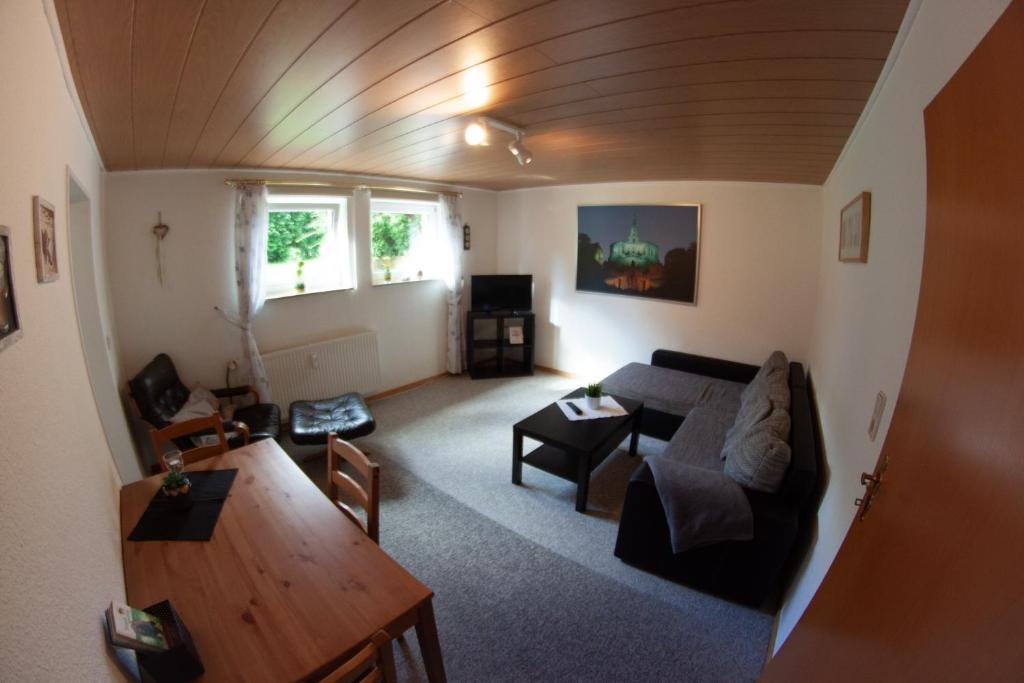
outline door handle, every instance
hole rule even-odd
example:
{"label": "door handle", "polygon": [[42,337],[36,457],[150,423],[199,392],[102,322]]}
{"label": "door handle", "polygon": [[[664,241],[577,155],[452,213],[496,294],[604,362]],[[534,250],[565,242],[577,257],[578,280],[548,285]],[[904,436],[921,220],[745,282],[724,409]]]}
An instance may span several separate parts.
{"label": "door handle", "polygon": [[869,510],[875,495],[879,489],[881,484],[881,476],[864,472],[861,476],[860,483],[867,488],[863,497],[855,499],[854,504],[860,508],[859,519],[863,520]]}
{"label": "door handle", "polygon": [[887,469],[889,462],[888,456],[883,454],[879,460],[874,473],[862,472],[860,479],[860,485],[867,487],[863,497],[855,499],[854,504],[861,509],[857,518],[863,520],[867,513],[874,497],[880,488],[882,483],[882,475]]}

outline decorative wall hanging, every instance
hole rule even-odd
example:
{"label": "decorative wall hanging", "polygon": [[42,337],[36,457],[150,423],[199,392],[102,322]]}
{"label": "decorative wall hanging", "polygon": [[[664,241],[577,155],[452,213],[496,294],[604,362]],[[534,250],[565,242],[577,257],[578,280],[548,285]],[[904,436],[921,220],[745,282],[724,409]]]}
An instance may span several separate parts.
{"label": "decorative wall hanging", "polygon": [[699,204],[681,205],[611,205],[578,207],[578,247],[576,281],[576,290],[666,300],[696,305],[698,275],[701,208]]}
{"label": "decorative wall hanging", "polygon": [[844,262],[867,262],[870,230],[871,192],[863,192],[843,208],[841,212],[839,247],[839,261]]}
{"label": "decorative wall hanging", "polygon": [[57,258],[55,218],[55,210],[52,204],[36,195],[33,199],[34,233],[35,255],[38,282],[43,283],[56,281],[59,277]]}
{"label": "decorative wall hanging", "polygon": [[0,225],[0,351],[16,342],[22,335],[17,310],[13,280],[13,257],[9,228]]}
{"label": "decorative wall hanging", "polygon": [[152,231],[156,239],[156,266],[157,280],[161,287],[164,285],[164,269],[161,248],[161,244],[163,240],[169,232],[169,226],[163,223],[162,218],[162,213],[158,211],[158,223],[153,226]]}

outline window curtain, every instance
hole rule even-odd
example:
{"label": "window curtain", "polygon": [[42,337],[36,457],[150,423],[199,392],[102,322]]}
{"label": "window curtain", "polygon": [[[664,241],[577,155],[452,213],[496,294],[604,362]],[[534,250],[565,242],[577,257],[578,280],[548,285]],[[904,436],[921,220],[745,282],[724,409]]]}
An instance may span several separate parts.
{"label": "window curtain", "polygon": [[442,230],[446,245],[446,252],[448,259],[445,283],[447,294],[447,352],[446,369],[449,374],[460,374],[463,370],[463,333],[461,305],[464,282],[462,268],[463,236],[463,223],[458,204],[458,197],[451,195],[440,195]]}
{"label": "window curtain", "polygon": [[267,257],[268,221],[268,189],[264,183],[239,185],[236,189],[235,218],[235,267],[238,292],[238,325],[241,330],[243,364],[249,383],[259,391],[261,402],[272,403],[271,389],[252,328],[252,322],[262,309],[266,296],[263,272]]}

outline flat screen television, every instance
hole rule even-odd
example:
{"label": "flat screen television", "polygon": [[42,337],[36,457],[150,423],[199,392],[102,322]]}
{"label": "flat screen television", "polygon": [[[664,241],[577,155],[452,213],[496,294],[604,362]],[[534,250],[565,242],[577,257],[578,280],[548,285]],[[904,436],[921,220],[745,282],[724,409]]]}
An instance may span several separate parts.
{"label": "flat screen television", "polygon": [[480,312],[510,311],[515,312],[527,312],[532,310],[532,300],[533,284],[532,275],[473,275],[471,281],[471,307],[473,311]]}

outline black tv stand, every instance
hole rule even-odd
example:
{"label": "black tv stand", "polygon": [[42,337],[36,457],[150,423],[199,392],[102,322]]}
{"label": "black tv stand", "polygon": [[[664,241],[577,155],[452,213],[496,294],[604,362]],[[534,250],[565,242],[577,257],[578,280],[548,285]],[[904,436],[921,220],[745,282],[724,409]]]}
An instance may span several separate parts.
{"label": "black tv stand", "polygon": [[[469,311],[466,317],[466,358],[468,371],[473,379],[532,375],[534,368],[534,337],[535,317],[532,312],[498,311]],[[521,327],[523,331],[523,344],[514,344],[510,342],[509,328]]]}

